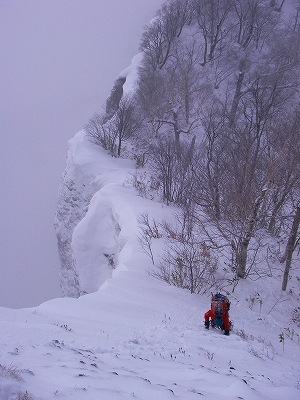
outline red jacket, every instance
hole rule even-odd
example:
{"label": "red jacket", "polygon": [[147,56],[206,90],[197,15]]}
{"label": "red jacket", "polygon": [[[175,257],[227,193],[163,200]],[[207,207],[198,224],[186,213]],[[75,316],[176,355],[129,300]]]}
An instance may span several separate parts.
{"label": "red jacket", "polygon": [[[224,324],[224,329],[226,330],[230,330],[230,324],[228,312],[226,312],[222,317]],[[210,310],[206,312],[204,316],[205,321],[209,321],[209,318],[213,319],[217,318],[216,317],[212,310]]]}

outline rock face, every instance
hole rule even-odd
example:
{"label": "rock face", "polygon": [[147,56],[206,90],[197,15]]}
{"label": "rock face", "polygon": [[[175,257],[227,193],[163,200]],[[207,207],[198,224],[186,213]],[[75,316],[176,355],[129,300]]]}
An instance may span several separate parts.
{"label": "rock face", "polygon": [[105,121],[110,120],[118,109],[119,105],[123,95],[128,95],[135,90],[136,84],[138,77],[138,68],[143,58],[143,54],[139,52],[132,60],[131,65],[122,71],[114,82],[113,87],[109,96],[106,102],[105,117]]}
{"label": "rock face", "polygon": [[93,195],[97,189],[94,184],[90,184],[91,178],[81,164],[80,159],[76,159],[77,154],[80,149],[80,142],[78,142],[79,137],[69,140],[69,148],[65,171],[62,177],[62,182],[59,191],[57,210],[55,217],[54,223],[58,244],[58,250],[61,264],[60,275],[60,282],[63,296],[78,297],[82,294],[82,290],[79,279],[77,265],[72,245],[72,238],[74,229],[85,215],[88,209],[88,206]]}
{"label": "rock face", "polygon": [[106,119],[109,120],[114,115],[118,108],[120,102],[123,95],[123,86],[127,78],[119,76],[115,82],[111,91],[110,95],[107,100],[106,103]]}

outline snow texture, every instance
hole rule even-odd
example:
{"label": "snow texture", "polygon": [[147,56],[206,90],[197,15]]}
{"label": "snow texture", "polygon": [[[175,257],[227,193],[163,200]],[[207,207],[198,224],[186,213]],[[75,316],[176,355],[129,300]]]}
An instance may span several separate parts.
{"label": "snow texture", "polygon": [[121,400],[135,399],[144,400],[194,400],[198,399],[293,400],[300,398],[300,376],[299,327],[291,322],[290,313],[299,303],[299,282],[289,282],[291,293],[280,294],[280,276],[254,282],[246,280],[241,281],[230,296],[231,303],[230,318],[235,322],[230,336],[223,336],[219,330],[204,330],[203,316],[210,303],[209,296],[191,295],[188,291],[172,287],[146,273],[152,268],[151,259],[140,251],[138,240],[138,216],[144,212],[159,220],[170,213],[170,208],[138,196],[128,183],[128,176],[133,170],[130,161],[111,158],[99,147],[93,144],[80,132],[69,143],[70,148],[56,223],[61,243],[68,245],[63,256],[71,258],[62,271],[64,291],[72,296],[74,292],[95,292],[76,298],[64,298],[51,300],[35,308],[16,310],[0,308],[0,400],[28,399]]}

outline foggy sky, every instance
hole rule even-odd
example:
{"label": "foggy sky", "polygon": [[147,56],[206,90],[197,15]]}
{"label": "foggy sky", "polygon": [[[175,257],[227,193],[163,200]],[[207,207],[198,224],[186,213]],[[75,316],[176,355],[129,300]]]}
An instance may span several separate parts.
{"label": "foggy sky", "polygon": [[143,28],[148,23],[163,0],[0,0],[0,208],[1,212],[0,245],[0,306],[16,308],[36,306],[46,300],[61,296],[58,279],[59,263],[53,224],[60,178],[64,170],[67,151],[67,141],[79,131],[93,113],[101,110],[117,75],[130,64],[131,59],[138,51],[138,47]]}

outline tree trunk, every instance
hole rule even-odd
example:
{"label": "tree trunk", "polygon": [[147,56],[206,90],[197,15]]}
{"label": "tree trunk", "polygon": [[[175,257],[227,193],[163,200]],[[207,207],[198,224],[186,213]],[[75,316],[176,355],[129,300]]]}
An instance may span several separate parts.
{"label": "tree trunk", "polygon": [[173,126],[175,137],[175,148],[176,154],[179,158],[181,153],[180,139],[180,135],[181,131],[179,127],[178,120],[178,116],[177,112],[173,110],[173,113],[172,111],[174,121]]}
{"label": "tree trunk", "polygon": [[246,278],[246,270],[248,250],[249,244],[254,232],[255,228],[255,222],[256,222],[260,206],[266,194],[266,190],[263,189],[261,194],[255,202],[253,208],[251,216],[250,214],[248,225],[244,237],[239,239],[238,247],[236,250],[236,258],[237,274],[238,278],[242,278],[242,279]]}
{"label": "tree trunk", "polygon": [[244,80],[245,74],[245,60],[241,60],[240,65],[240,69],[238,79],[236,84],[236,88],[231,108],[229,116],[229,122],[231,126],[234,125],[235,120],[238,107],[242,93],[242,85]]}
{"label": "tree trunk", "polygon": [[119,133],[118,143],[117,156],[120,157],[121,153],[122,139],[120,134]]}
{"label": "tree trunk", "polygon": [[292,226],[285,253],[285,258],[286,262],[282,285],[282,290],[285,291],[287,287],[287,285],[290,269],[291,268],[292,256],[294,251],[300,220],[300,202],[297,207]]}
{"label": "tree trunk", "polygon": [[286,199],[286,194],[284,193],[281,198],[275,205],[273,209],[268,227],[268,230],[272,236],[273,235],[275,234],[275,230],[276,218],[278,213],[280,209],[284,203],[285,197]]}
{"label": "tree trunk", "polygon": [[236,254],[237,272],[238,279],[239,278],[245,279],[246,275],[247,255],[249,243],[250,243],[250,237],[247,237],[249,238],[240,241]]}

